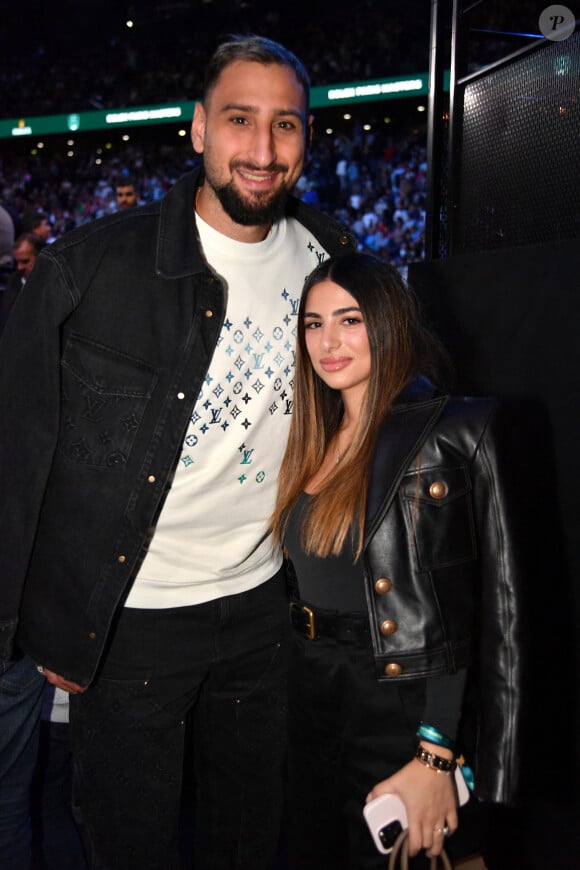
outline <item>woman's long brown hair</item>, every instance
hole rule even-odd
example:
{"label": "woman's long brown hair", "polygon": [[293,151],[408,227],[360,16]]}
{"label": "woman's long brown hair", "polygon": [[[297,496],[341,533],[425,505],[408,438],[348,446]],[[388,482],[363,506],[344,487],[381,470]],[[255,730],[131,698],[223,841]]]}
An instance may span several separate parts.
{"label": "woman's long brown hair", "polygon": [[306,552],[322,557],[340,554],[349,533],[356,558],[360,556],[364,540],[365,510],[371,465],[378,428],[400,394],[418,374],[434,375],[437,344],[421,321],[416,300],[396,269],[370,255],[358,253],[326,260],[314,270],[307,279],[302,293],[298,316],[298,335],[293,410],[289,439],[279,474],[278,496],[271,523],[275,539],[282,543],[290,512],[307,484],[320,468],[330,441],[337,434],[343,414],[341,392],[329,388],[313,370],[306,348],[304,314],[308,293],[313,286],[326,280],[336,283],[354,297],[360,309],[366,327],[371,353],[371,375],[352,443],[341,461],[331,472],[313,498],[303,523],[302,542]]}

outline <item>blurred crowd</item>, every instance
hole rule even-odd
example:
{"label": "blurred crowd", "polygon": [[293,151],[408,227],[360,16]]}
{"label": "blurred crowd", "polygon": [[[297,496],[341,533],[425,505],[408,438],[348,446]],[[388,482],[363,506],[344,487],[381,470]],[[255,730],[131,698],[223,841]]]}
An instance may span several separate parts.
{"label": "blurred crowd", "polygon": [[[414,5],[389,13],[380,0],[363,0],[355,17],[350,9],[330,8],[328,0],[297,1],[291,10],[229,0],[205,2],[202,13],[192,4],[174,4],[164,18],[158,4],[142,3],[134,31],[117,26],[113,33],[111,15],[98,22],[89,15],[78,21],[73,32],[58,26],[58,9],[51,11],[51,29],[41,10],[30,22],[26,40],[10,43],[8,27],[0,37],[0,82],[3,92],[0,116],[6,118],[190,100],[200,95],[206,60],[223,33],[253,31],[282,41],[305,61],[314,85],[423,71],[428,67],[428,7],[419,16]],[[424,256],[426,181],[425,130],[399,127],[369,130],[355,122],[348,133],[317,131],[296,195],[333,215],[355,233],[360,249],[372,252],[400,266]],[[39,215],[49,225],[48,242],[77,226],[118,210],[117,187],[128,178],[137,190],[137,202],[144,203],[161,198],[180,175],[197,165],[197,158],[187,141],[176,147],[153,137],[146,145],[129,142],[109,153],[97,154],[93,146],[75,144],[74,160],[48,152],[24,155],[7,147],[0,152],[0,205],[13,227],[0,236],[0,288],[18,267],[13,245]]]}
{"label": "blurred crowd", "polygon": [[[388,261],[401,265],[422,258],[424,251],[426,184],[426,162],[424,137],[420,130],[410,131],[400,138],[355,128],[352,135],[323,135],[314,141],[309,158],[295,191],[300,198],[317,206],[351,228],[358,240],[360,250],[371,251]],[[122,152],[97,164],[93,152],[78,153],[74,161],[46,160],[20,157],[0,162],[0,202],[14,222],[14,238],[29,230],[32,215],[42,215],[50,226],[50,241],[79,225],[118,210],[117,187],[128,178],[137,189],[137,204],[160,199],[180,175],[194,167],[199,160],[190,147],[174,147],[153,144],[149,146],[127,145]],[[0,251],[0,259],[11,260],[11,251]]]}
{"label": "blurred crowd", "polygon": [[305,62],[314,85],[427,71],[428,65],[428,36],[429,4],[412,2],[386,10],[383,0],[361,0],[354,9],[324,0],[296,0],[286,8],[257,0],[242,3],[229,0],[206,0],[200,11],[199,4],[162,4],[143,2],[135,6],[135,26],[129,30],[117,10],[107,10],[93,0],[95,10],[67,8],[63,20],[58,4],[40,10],[27,21],[24,39],[20,24],[17,40],[10,40],[10,22],[5,14],[0,39],[0,86],[2,90],[0,117],[7,118],[64,113],[196,99],[201,93],[204,69],[215,45],[228,33],[254,32],[281,41]]}

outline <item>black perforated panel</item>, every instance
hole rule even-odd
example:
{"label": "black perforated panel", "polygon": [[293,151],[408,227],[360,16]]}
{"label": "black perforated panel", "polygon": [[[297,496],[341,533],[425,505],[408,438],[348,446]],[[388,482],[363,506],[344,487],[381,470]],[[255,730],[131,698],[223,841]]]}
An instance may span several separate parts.
{"label": "black perforated panel", "polygon": [[463,89],[463,125],[453,220],[452,245],[454,253],[472,252],[580,237],[580,31],[563,42],[543,42],[538,48],[468,82]]}

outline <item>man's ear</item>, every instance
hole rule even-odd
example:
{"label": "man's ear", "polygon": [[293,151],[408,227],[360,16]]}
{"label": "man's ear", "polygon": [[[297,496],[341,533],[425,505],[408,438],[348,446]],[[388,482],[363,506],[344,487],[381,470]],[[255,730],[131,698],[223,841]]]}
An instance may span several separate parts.
{"label": "man's ear", "polygon": [[314,115],[310,114],[308,118],[307,124],[306,135],[306,153],[308,154],[312,145],[314,130],[313,126],[314,120]]}
{"label": "man's ear", "polygon": [[191,139],[194,151],[201,154],[204,150],[205,131],[206,121],[205,109],[201,103],[197,102],[195,105],[193,119],[191,129]]}

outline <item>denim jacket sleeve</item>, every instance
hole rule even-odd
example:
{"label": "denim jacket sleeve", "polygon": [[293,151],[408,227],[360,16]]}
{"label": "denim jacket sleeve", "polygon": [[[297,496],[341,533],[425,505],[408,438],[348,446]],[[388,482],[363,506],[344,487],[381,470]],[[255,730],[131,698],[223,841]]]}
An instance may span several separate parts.
{"label": "denim jacket sleeve", "polygon": [[17,626],[19,606],[44,491],[58,432],[59,404],[60,325],[74,307],[73,293],[56,261],[47,254],[41,254],[33,271],[14,305],[0,342],[0,472],[3,496],[0,508],[0,661],[11,659],[13,640]]}

